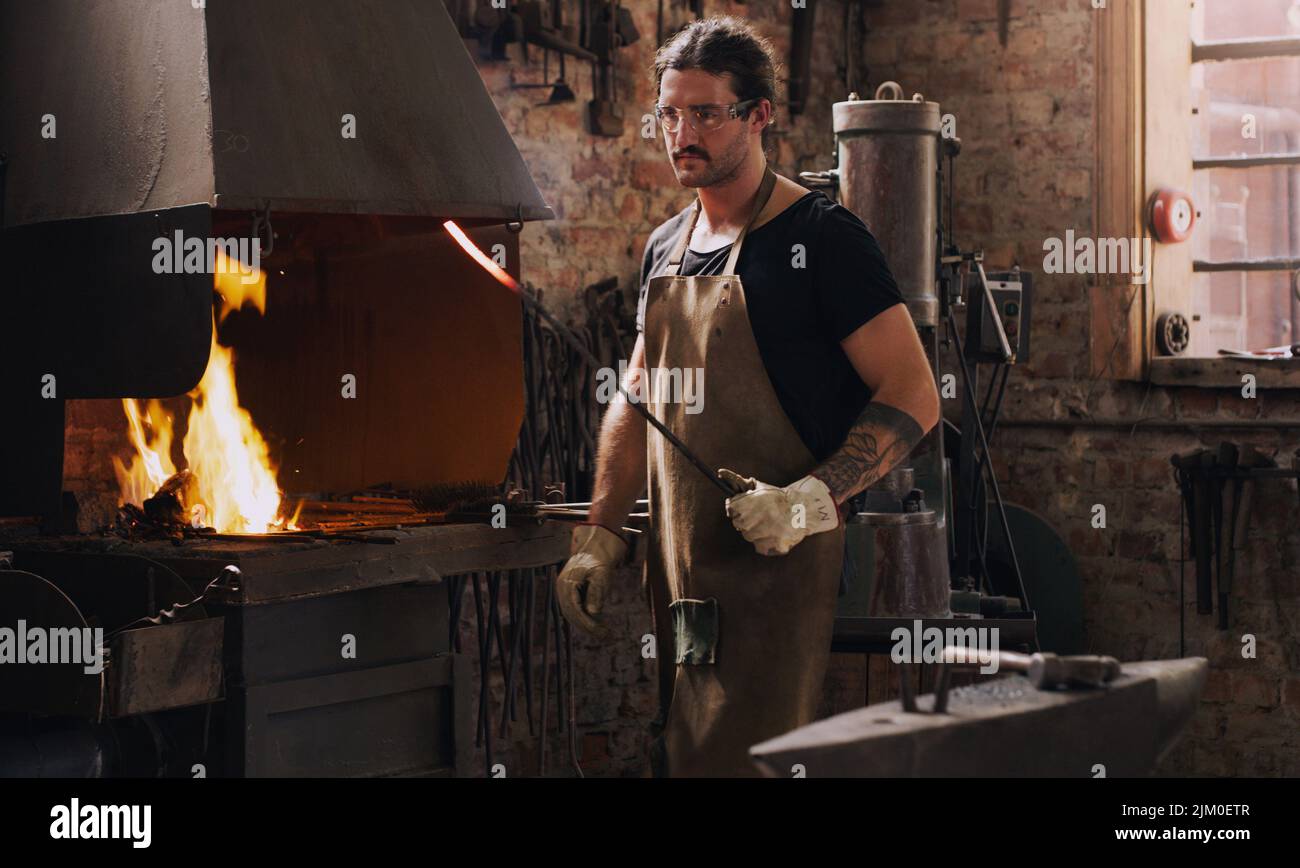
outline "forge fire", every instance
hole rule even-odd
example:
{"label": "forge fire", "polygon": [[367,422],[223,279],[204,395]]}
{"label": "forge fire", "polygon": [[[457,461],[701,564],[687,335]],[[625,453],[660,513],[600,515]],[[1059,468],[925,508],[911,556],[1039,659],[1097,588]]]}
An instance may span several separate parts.
{"label": "forge fire", "polygon": [[[232,350],[217,342],[216,327],[230,312],[245,305],[264,313],[266,306],[266,275],[243,264],[232,264],[220,250],[215,257],[215,290],[219,299],[207,367],[197,387],[187,395],[190,402],[182,445],[184,464],[180,469],[172,461],[175,421],[158,400],[122,399],[134,452],[127,462],[113,458],[124,505],[141,509],[129,511],[137,523],[182,524],[229,533],[259,533],[283,528],[296,529],[292,517],[282,512],[282,500],[268,446],[248,411],[239,405]],[[161,497],[166,504],[147,511],[143,507]]]}

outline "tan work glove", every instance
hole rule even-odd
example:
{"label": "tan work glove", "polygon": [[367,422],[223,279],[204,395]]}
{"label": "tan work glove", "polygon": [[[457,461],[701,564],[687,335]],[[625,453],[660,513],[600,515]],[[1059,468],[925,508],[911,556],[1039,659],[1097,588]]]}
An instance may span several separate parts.
{"label": "tan work glove", "polygon": [[840,523],[838,508],[826,484],[814,476],[806,476],[788,486],[778,487],[722,469],[718,474],[724,481],[746,490],[726,500],[726,511],[733,524],[746,540],[752,543],[759,554],[770,556],[785,555],[808,535],[835,529]]}
{"label": "tan work glove", "polygon": [[555,589],[556,598],[562,614],[568,622],[600,638],[607,638],[611,631],[600,621],[604,600],[615,569],[626,557],[628,545],[620,536],[601,525],[584,523],[576,526],[572,535],[571,555],[558,577]]}

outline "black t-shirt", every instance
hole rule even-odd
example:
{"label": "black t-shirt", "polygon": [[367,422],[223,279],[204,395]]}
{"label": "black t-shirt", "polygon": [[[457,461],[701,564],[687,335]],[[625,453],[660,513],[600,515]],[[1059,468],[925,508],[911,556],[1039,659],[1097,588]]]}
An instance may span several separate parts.
{"label": "black t-shirt", "polygon": [[[849,429],[872,396],[840,346],[840,341],[880,313],[903,300],[879,246],[860,219],[819,192],[811,192],[747,235],[737,267],[758,349],[780,404],[814,457],[821,462],[842,445]],[[689,207],[654,230],[644,253],[636,329],[643,331],[646,293],[650,278],[662,274],[691,214]],[[732,245],[702,255],[688,248],[680,271],[681,275],[717,275],[724,268]]]}

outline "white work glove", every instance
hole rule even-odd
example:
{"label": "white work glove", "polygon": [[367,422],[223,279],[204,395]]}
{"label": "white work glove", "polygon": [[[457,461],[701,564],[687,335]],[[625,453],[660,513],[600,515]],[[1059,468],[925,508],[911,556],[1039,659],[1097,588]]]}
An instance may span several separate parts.
{"label": "white work glove", "polygon": [[808,535],[835,529],[840,523],[838,508],[826,484],[814,476],[806,476],[786,487],[778,487],[741,476],[723,468],[718,474],[724,481],[745,490],[726,499],[726,511],[736,528],[746,540],[752,543],[759,554],[770,556],[785,555]]}
{"label": "white work glove", "polygon": [[615,569],[626,557],[628,545],[620,536],[600,524],[584,524],[577,525],[572,534],[571,555],[557,578],[555,594],[561,612],[568,622],[600,638],[607,638],[611,631],[600,621],[605,597]]}

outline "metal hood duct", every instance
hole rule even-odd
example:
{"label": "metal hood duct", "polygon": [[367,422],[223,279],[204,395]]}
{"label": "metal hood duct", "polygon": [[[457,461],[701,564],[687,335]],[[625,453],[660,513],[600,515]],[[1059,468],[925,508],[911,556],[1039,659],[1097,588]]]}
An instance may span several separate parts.
{"label": "metal hood duct", "polygon": [[435,0],[208,0],[202,4],[148,0],[0,0],[0,150],[8,159],[3,222],[8,226],[199,205],[226,210],[451,217],[471,224],[552,218],[442,3]]}

